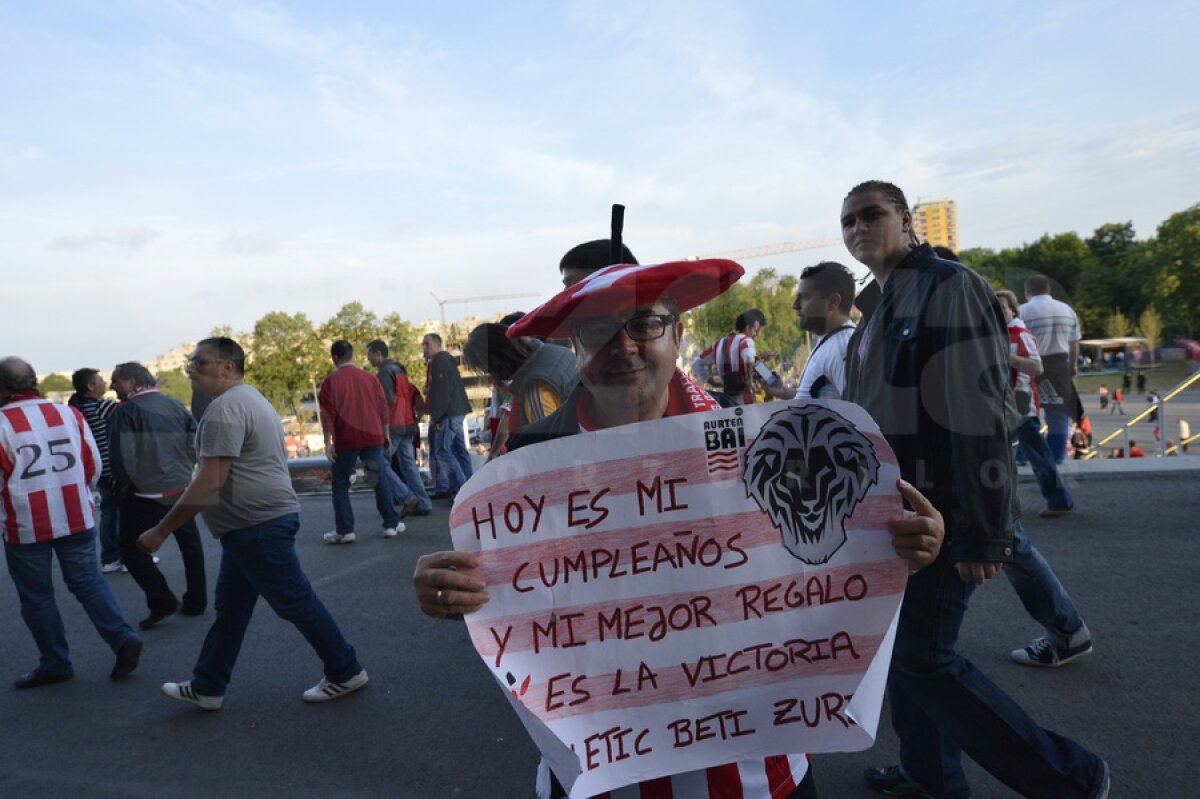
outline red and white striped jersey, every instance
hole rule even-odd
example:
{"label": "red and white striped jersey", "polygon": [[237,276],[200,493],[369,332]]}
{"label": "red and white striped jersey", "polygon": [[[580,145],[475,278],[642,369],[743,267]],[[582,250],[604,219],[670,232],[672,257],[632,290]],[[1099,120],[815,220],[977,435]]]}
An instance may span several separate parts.
{"label": "red and white striped jersey", "polygon": [[91,431],[79,410],[39,398],[14,401],[0,407],[0,477],[4,478],[0,491],[0,523],[9,544],[28,544],[87,531],[94,526],[91,487],[98,483],[100,472],[100,453]]}
{"label": "red and white striped jersey", "polygon": [[717,340],[714,344],[703,351],[693,363],[693,372],[701,383],[707,383],[712,377],[731,372],[741,373],[745,379],[746,385],[744,401],[753,403],[753,369],[757,357],[754,339],[741,333],[734,332]]}
{"label": "red and white striped jersey", "polygon": [[[760,760],[743,761],[659,778],[602,793],[591,799],[785,799],[793,793],[808,770],[808,757],[801,754],[768,757]],[[549,785],[550,770],[543,760],[539,765],[536,794],[542,799],[550,796]]]}
{"label": "red and white striped jersey", "polygon": [[[1019,318],[1015,318],[1007,325],[1010,339],[1010,352],[1015,355],[1041,361],[1035,337]],[[1012,368],[1010,369],[1013,392],[1025,392],[1031,395],[1031,401],[1026,416],[1037,417],[1040,405],[1038,387],[1029,375]]]}

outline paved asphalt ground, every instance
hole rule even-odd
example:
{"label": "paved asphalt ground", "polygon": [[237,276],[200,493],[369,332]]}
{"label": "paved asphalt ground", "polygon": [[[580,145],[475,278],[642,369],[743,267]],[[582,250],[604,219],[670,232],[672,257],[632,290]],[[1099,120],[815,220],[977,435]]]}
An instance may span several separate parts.
{"label": "paved asphalt ground", "polygon": [[[409,580],[418,555],[448,545],[444,502],[431,517],[412,520],[408,534],[390,542],[378,536],[371,497],[355,495],[359,542],[334,548],[319,542],[333,520],[328,496],[305,497],[298,551],[306,569],[372,676],[367,689],[328,705],[306,705],[299,696],[320,678],[320,663],[299,635],[260,602],[222,711],[210,713],[170,701],[158,692],[162,681],[186,679],[212,617],[173,617],[146,634],[141,668],[120,684],[106,679],[113,658],[60,583],[60,598],[78,676],[68,683],[21,692],[6,683],[35,664],[36,655],[7,576],[0,581],[0,790],[1,797],[503,797],[530,797],[537,754],[473,651],[461,623],[432,621],[417,611]],[[1044,726],[1071,735],[1111,761],[1116,797],[1188,797],[1200,795],[1200,761],[1196,756],[1200,691],[1195,677],[1200,641],[1194,571],[1200,559],[1198,471],[1142,472],[1080,474],[1071,478],[1079,508],[1064,519],[1044,520],[1028,513],[1027,528],[1079,603],[1096,639],[1096,654],[1058,670],[1029,669],[1010,662],[1008,652],[1039,633],[1002,577],[976,592],[959,648],[1022,703]],[[885,720],[873,751],[816,757],[816,777],[824,799],[873,796],[859,780],[863,767],[895,761],[896,743]],[[131,620],[144,616],[142,596],[127,574],[108,576]],[[976,797],[1009,797],[1007,789],[968,762]],[[183,581],[178,552],[168,542],[161,565],[176,588]],[[1040,499],[1028,481],[1020,486],[1024,505],[1036,511]],[[212,586],[220,548],[210,540],[207,549]]]}

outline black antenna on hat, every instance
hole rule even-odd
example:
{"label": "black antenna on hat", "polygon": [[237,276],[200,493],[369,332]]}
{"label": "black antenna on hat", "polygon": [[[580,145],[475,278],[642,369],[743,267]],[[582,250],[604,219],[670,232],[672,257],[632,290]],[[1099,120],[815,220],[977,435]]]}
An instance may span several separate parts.
{"label": "black antenna on hat", "polygon": [[622,236],[624,215],[625,207],[620,204],[613,204],[612,207],[610,244],[611,244],[610,255],[610,264],[618,264],[623,262],[622,247]]}

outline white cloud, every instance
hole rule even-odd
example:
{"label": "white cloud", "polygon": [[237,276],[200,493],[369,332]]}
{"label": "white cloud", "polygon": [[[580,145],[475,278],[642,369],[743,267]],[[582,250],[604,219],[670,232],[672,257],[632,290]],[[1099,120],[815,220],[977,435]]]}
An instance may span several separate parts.
{"label": "white cloud", "polygon": [[234,231],[223,240],[222,248],[227,252],[239,255],[247,255],[256,256],[273,254],[280,250],[280,243],[272,236],[260,233],[250,233],[246,234]]}
{"label": "white cloud", "polygon": [[94,248],[100,246],[107,246],[125,250],[141,250],[150,242],[158,238],[159,232],[151,229],[138,227],[115,230],[108,232],[95,232],[83,234],[66,234],[55,237],[48,242],[47,247],[52,250],[81,250]]}
{"label": "white cloud", "polygon": [[45,157],[45,152],[40,146],[26,142],[0,141],[0,170],[12,170],[33,165]]}

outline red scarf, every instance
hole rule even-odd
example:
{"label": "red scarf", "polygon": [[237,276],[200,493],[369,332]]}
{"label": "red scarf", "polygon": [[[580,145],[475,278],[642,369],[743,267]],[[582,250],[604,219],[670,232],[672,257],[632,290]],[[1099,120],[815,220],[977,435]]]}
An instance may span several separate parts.
{"label": "red scarf", "polygon": [[24,400],[43,398],[41,394],[37,389],[29,389],[15,392],[2,402],[0,402],[0,406]]}
{"label": "red scarf", "polygon": [[[668,384],[669,396],[665,416],[669,417],[718,409],[722,406],[699,385],[693,381],[681,370],[677,367]],[[580,401],[577,405],[578,424],[582,430],[590,432],[601,428],[593,419],[588,408],[590,401],[590,396],[588,401]]]}

